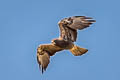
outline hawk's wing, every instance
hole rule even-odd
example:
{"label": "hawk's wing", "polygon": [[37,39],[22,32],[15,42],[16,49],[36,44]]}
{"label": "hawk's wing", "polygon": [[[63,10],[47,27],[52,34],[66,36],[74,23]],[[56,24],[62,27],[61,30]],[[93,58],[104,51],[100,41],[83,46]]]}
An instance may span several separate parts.
{"label": "hawk's wing", "polygon": [[82,16],[72,16],[74,17],[65,18],[58,23],[59,24],[60,32],[60,37],[65,40],[74,42],[75,40],[76,42],[77,35],[77,31],[78,29],[81,30],[88,27],[93,23],[96,21],[94,20],[90,17]]}
{"label": "hawk's wing", "polygon": [[50,56],[54,55],[56,52],[63,50],[63,49],[60,48],[52,44],[46,44],[44,45],[40,45],[37,49],[37,59],[40,69],[41,67],[42,73],[46,70],[46,69],[50,61]]}

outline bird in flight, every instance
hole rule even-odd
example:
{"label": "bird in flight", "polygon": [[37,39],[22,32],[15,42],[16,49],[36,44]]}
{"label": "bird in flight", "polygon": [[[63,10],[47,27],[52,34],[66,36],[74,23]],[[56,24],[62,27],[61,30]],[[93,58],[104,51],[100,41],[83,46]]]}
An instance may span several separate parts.
{"label": "bird in flight", "polygon": [[58,23],[60,30],[60,34],[59,38],[53,39],[50,44],[41,44],[37,49],[37,61],[42,72],[43,73],[46,69],[50,61],[50,56],[53,56],[56,52],[64,50],[68,50],[75,56],[79,56],[85,54],[88,50],[89,49],[82,48],[74,44],[75,40],[76,42],[77,36],[77,30],[83,30],[83,29],[88,27],[95,22],[96,22],[93,18],[85,16],[73,16],[71,17],[65,18],[58,22]]}

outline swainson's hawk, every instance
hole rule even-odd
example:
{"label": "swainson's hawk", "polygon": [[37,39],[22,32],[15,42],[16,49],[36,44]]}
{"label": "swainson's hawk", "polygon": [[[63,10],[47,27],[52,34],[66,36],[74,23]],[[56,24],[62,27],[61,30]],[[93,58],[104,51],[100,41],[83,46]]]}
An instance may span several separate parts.
{"label": "swainson's hawk", "polygon": [[77,34],[77,30],[81,30],[88,27],[93,23],[96,21],[93,18],[84,16],[75,16],[71,17],[65,18],[58,22],[58,23],[60,30],[60,34],[59,38],[55,39],[54,38],[51,42],[51,44],[46,44],[40,45],[37,49],[37,59],[40,69],[41,67],[42,73],[46,70],[46,69],[50,61],[50,56],[53,56],[56,52],[64,50],[70,50],[73,55],[75,56],[79,56],[86,53],[88,50],[89,49],[82,48],[74,44],[75,40],[76,42]]}

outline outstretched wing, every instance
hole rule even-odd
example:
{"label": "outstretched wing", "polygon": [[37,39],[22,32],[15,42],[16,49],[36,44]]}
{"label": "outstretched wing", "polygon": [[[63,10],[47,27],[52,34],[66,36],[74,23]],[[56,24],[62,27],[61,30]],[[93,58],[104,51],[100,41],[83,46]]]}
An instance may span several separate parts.
{"label": "outstretched wing", "polygon": [[65,18],[58,23],[59,24],[60,32],[60,37],[64,39],[65,40],[74,42],[75,40],[76,42],[77,34],[77,30],[81,30],[88,27],[93,23],[96,21],[94,20],[90,17],[82,16],[72,16],[74,17]]}
{"label": "outstretched wing", "polygon": [[37,49],[37,61],[39,65],[40,69],[41,67],[42,73],[46,70],[46,69],[50,61],[50,56],[54,55],[56,52],[63,50],[63,49],[60,48],[52,44],[47,44],[43,45],[40,45]]}

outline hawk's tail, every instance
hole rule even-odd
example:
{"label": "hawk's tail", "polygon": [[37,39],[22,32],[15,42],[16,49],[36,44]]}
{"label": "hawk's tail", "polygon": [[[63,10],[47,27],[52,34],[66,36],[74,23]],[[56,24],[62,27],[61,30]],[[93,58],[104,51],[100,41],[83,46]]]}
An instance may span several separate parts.
{"label": "hawk's tail", "polygon": [[78,46],[74,45],[74,46],[71,50],[70,48],[71,53],[75,56],[79,56],[85,54],[88,50],[89,49],[82,48]]}

